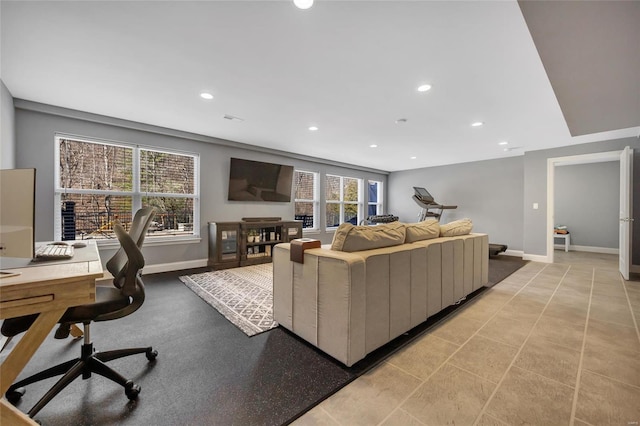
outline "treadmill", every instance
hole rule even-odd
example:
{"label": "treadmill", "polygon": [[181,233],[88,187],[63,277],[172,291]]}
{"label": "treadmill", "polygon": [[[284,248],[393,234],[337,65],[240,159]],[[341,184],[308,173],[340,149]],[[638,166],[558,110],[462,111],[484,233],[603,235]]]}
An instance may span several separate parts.
{"label": "treadmill", "polygon": [[[428,218],[435,218],[439,221],[444,209],[456,209],[458,206],[450,205],[442,205],[436,202],[433,197],[425,188],[419,187],[413,187],[415,192],[412,198],[422,209],[421,213],[419,217],[419,221],[425,220]],[[503,244],[496,244],[490,243],[488,251],[490,257],[499,255],[501,253],[507,250],[508,246]]]}
{"label": "treadmill", "polygon": [[429,218],[435,218],[439,221],[444,210],[449,209],[456,209],[458,205],[445,205],[435,202],[433,197],[425,188],[419,187],[413,187],[415,193],[412,198],[422,209],[419,217],[419,221],[423,221]]}

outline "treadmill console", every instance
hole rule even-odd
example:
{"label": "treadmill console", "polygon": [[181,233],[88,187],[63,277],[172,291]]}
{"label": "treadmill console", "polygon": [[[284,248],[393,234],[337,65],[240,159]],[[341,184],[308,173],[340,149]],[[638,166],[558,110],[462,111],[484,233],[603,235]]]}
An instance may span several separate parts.
{"label": "treadmill console", "polygon": [[416,198],[417,198],[421,201],[427,203],[433,203],[434,199],[432,195],[424,188],[420,187],[413,187],[415,194]]}

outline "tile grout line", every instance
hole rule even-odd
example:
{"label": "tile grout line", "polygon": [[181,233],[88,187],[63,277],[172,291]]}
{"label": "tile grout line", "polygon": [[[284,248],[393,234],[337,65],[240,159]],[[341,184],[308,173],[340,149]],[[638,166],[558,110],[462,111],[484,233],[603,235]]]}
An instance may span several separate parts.
{"label": "tile grout line", "polygon": [[619,379],[605,375],[605,374],[590,370],[591,369],[584,369],[584,371],[586,371],[593,375],[595,375],[606,379],[613,382],[626,386],[639,389],[640,391],[640,386],[625,382]]}
{"label": "tile grout line", "polygon": [[620,279],[622,282],[622,286],[626,296],[627,302],[632,318],[636,331],[639,340],[640,342],[640,331],[637,320],[635,316],[634,310],[630,300],[628,292],[624,282],[624,278],[620,273]]}
{"label": "tile grout line", "polygon": [[485,412],[484,416],[488,417],[493,420],[495,421],[493,422],[500,424],[498,425],[510,426],[509,424],[505,422],[490,414],[486,413]]}
{"label": "tile grout line", "polygon": [[323,408],[320,403],[320,405],[317,406],[331,419],[337,424],[340,425],[342,425],[342,423],[333,417],[329,411]]}
{"label": "tile grout line", "polygon": [[389,360],[385,360],[384,362],[383,360],[383,364],[387,364],[392,367],[401,371],[407,375],[419,380],[421,385],[423,380],[422,377],[420,377],[391,362]]}
{"label": "tile grout line", "polygon": [[491,341],[495,343],[501,344],[515,349],[519,348],[519,345],[513,345],[515,344],[505,342],[479,333],[478,335],[483,338]]}
{"label": "tile grout line", "polygon": [[588,422],[585,420],[578,418],[579,419],[575,419],[589,426],[598,426],[593,424],[589,422]]}
{"label": "tile grout line", "polygon": [[568,384],[560,381],[554,378],[548,377],[540,373],[521,367],[517,365],[513,365],[513,368],[516,368],[522,370],[539,377],[544,379],[549,380],[561,386],[569,388],[574,391],[575,387]]}
{"label": "tile grout line", "polygon": [[398,404],[389,414],[377,424],[381,425],[413,395],[414,395],[416,391],[434,375],[458,352],[474,337],[478,334],[479,330],[491,321],[504,306],[512,300],[525,288],[550,265],[546,264],[526,282],[513,296],[503,303],[497,311],[483,323],[483,325],[477,330],[451,354],[430,374],[410,393],[402,400]]}
{"label": "tile grout line", "polygon": [[469,370],[456,364],[454,360],[453,362],[449,362],[450,365],[455,368],[465,372],[466,373],[476,377],[485,381],[487,381],[497,386],[497,382],[491,379],[489,379],[485,377],[480,376],[480,375]]}
{"label": "tile grout line", "polygon": [[506,378],[507,375],[511,370],[522,351],[533,333],[536,326],[558,290],[567,274],[572,269],[570,264],[561,278],[553,292],[531,328],[525,339],[516,353],[500,379],[497,385],[485,402],[482,408],[474,421],[473,426],[477,425],[483,414],[486,414],[486,410]]}
{"label": "tile grout line", "polygon": [[426,424],[419,419],[417,418],[407,411],[403,409],[398,407],[397,409],[394,409],[394,412],[398,410],[402,411],[412,419],[417,422],[421,425],[423,425],[427,426],[427,424]]}
{"label": "tile grout line", "polygon": [[572,403],[570,418],[570,426],[574,426],[575,422],[575,416],[577,409],[577,403],[580,389],[582,372],[583,369],[584,353],[586,345],[587,334],[592,301],[596,267],[594,267],[592,273],[591,285],[589,297],[589,300],[585,322],[585,326],[583,334],[583,339],[580,354],[578,365],[575,388]]}

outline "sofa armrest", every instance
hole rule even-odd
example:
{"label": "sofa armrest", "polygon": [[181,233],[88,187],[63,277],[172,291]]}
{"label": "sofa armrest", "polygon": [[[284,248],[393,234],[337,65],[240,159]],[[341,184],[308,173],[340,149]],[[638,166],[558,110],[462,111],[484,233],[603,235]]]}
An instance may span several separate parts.
{"label": "sofa armrest", "polygon": [[304,263],[291,262],[290,257],[290,243],[283,243],[275,246],[273,252],[273,267],[274,319],[281,325],[348,366],[365,356],[365,263],[362,257],[357,254],[335,251],[324,248],[307,249],[304,253]]}

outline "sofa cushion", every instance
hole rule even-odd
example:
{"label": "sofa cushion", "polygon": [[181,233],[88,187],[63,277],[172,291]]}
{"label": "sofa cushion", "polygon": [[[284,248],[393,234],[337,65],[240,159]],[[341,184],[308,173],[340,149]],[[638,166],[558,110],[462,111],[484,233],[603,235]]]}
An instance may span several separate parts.
{"label": "sofa cushion", "polygon": [[461,235],[466,235],[470,233],[472,229],[472,221],[467,218],[463,218],[465,219],[456,220],[440,226],[440,237],[449,237]]}
{"label": "sofa cushion", "polygon": [[392,246],[403,244],[405,240],[405,224],[397,222],[372,226],[356,226],[349,223],[344,223],[339,226],[334,235],[331,249],[337,251],[352,252]]}
{"label": "sofa cushion", "polygon": [[412,223],[406,224],[406,237],[405,242],[409,243],[417,241],[426,240],[439,237],[440,235],[440,226],[439,222],[435,219],[429,219],[424,221],[416,223]]}

